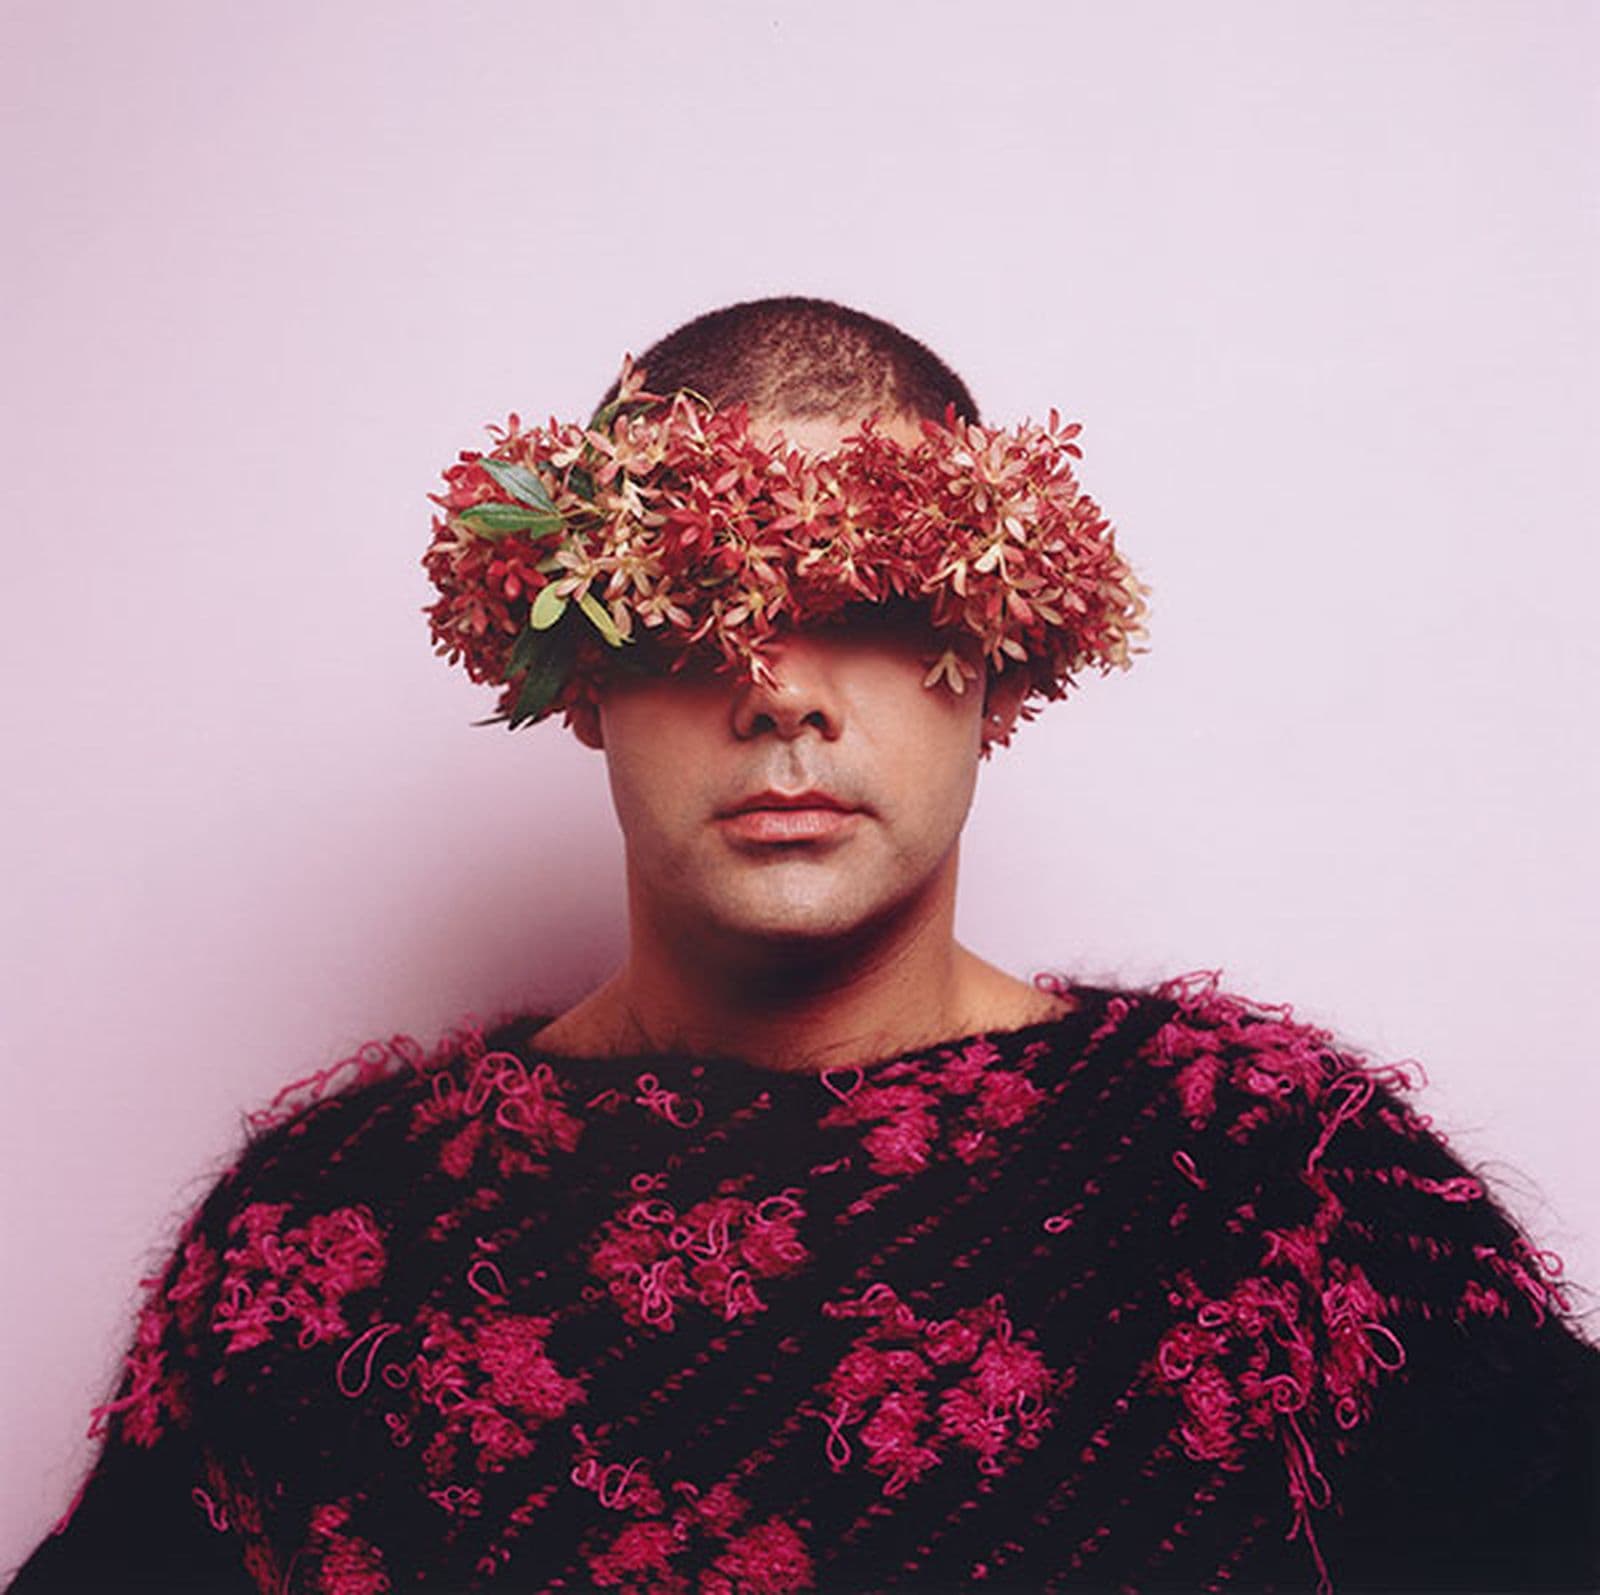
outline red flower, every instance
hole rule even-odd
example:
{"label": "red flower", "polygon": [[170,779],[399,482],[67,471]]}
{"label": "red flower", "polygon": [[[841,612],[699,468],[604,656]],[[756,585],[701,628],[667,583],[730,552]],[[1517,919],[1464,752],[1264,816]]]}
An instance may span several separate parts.
{"label": "red flower", "polygon": [[[425,566],[441,597],[428,611],[437,650],[478,681],[502,685],[502,711],[534,717],[575,705],[616,667],[614,640],[592,615],[561,617],[567,646],[551,693],[518,710],[530,656],[512,653],[513,642],[538,643],[530,617],[532,598],[552,579],[605,597],[611,626],[626,640],[641,623],[669,654],[692,652],[718,668],[756,676],[778,624],[806,625],[829,618],[844,604],[899,596],[925,605],[936,631],[975,640],[992,668],[1026,670],[1031,696],[1062,697],[1079,669],[1125,667],[1142,634],[1143,590],[1114,545],[1109,523],[1073,477],[1078,426],[1022,426],[1006,432],[966,423],[925,424],[922,444],[908,451],[867,424],[825,458],[751,436],[743,407],[717,411],[684,393],[664,400],[641,395],[592,430],[555,422],[525,430],[513,415],[487,456],[469,453],[448,469]],[[958,689],[966,679],[945,669],[929,675]]]}

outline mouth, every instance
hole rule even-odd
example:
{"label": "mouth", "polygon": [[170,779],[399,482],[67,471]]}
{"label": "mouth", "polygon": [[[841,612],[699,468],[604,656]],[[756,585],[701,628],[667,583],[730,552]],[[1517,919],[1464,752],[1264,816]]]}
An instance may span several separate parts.
{"label": "mouth", "polygon": [[808,844],[840,838],[859,821],[866,810],[823,790],[813,789],[799,792],[768,790],[743,798],[717,813],[717,825],[732,839],[759,846]]}

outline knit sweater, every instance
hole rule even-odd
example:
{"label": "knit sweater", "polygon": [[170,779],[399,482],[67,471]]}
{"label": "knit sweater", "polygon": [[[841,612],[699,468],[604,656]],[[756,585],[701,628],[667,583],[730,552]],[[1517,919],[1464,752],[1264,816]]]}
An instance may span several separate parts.
{"label": "knit sweater", "polygon": [[450,1039],[430,1056],[401,1040],[274,1104],[150,1286],[119,1393],[98,1415],[107,1443],[74,1513],[23,1570],[14,1590],[319,1591],[591,1589],[777,1595],[795,1591],[1588,1587],[1597,1581],[1593,1526],[1596,1353],[1573,1334],[1552,1271],[1403,1101],[1404,1069],[1365,1065],[1318,1031],[1194,980],[1143,993],[1074,988],[1066,1017],[816,1074],[683,1057],[576,1059],[540,1051],[532,1019]]}

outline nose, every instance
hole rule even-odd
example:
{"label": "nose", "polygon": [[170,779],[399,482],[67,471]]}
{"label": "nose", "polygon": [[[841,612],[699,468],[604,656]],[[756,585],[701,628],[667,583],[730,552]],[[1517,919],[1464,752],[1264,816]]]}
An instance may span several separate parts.
{"label": "nose", "polygon": [[744,682],[737,691],[732,710],[732,725],[735,734],[741,741],[772,734],[786,741],[795,740],[810,729],[828,741],[837,740],[844,727],[843,702],[829,665],[825,650],[805,638],[795,637],[771,644],[764,654],[771,673],[769,680]]}

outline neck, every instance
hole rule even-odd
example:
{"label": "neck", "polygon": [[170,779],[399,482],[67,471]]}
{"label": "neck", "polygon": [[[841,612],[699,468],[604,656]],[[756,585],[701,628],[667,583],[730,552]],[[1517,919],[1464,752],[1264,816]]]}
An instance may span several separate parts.
{"label": "neck", "polygon": [[821,944],[782,942],[711,949],[679,939],[636,936],[623,977],[633,1015],[650,1039],[696,1052],[719,1052],[762,1061],[774,1067],[823,1067],[837,1059],[893,1052],[924,1038],[921,1030],[945,1026],[961,959],[944,916],[907,915],[899,922],[856,931]]}
{"label": "neck", "polygon": [[1011,1028],[1051,1016],[1060,1004],[987,964],[954,941],[954,871],[953,867],[927,901],[914,902],[889,920],[830,939],[769,941],[709,932],[690,937],[666,915],[659,925],[648,903],[630,894],[630,957],[608,982],[540,1034],[553,1049],[592,1053],[673,1052],[745,1058],[771,1068],[806,1071],[896,1054],[920,1045],[990,1028]]}

